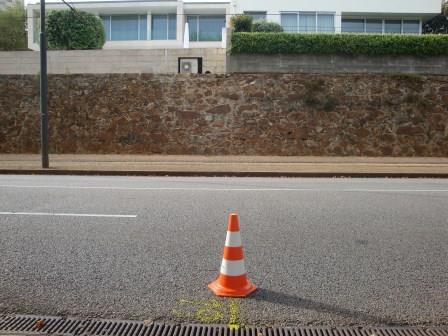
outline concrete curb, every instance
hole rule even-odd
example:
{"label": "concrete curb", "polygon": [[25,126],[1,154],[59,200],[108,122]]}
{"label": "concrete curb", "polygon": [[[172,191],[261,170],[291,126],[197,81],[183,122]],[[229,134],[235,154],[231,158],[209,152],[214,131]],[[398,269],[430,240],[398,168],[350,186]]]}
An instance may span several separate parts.
{"label": "concrete curb", "polygon": [[195,177],[305,177],[328,178],[336,177],[355,178],[439,178],[443,179],[448,178],[448,173],[431,173],[391,172],[260,172],[254,171],[250,172],[234,171],[163,171],[117,170],[78,170],[66,169],[62,170],[52,169],[0,169],[0,174],[7,175],[80,175],[85,176],[89,175],[94,176],[150,176]]}

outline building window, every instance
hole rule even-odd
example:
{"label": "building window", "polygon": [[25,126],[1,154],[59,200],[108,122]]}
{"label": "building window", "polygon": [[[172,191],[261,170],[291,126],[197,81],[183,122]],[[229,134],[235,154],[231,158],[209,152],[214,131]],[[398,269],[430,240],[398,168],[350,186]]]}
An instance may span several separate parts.
{"label": "building window", "polygon": [[190,41],[222,41],[222,30],[225,26],[225,15],[190,15],[186,17],[189,25]]}
{"label": "building window", "polygon": [[298,21],[297,14],[282,13],[281,16],[281,25],[283,28],[285,32],[297,32],[298,30]]}
{"label": "building window", "polygon": [[342,32],[357,33],[361,33],[365,32],[365,25],[364,27],[365,20],[363,19],[342,19]]}
{"label": "building window", "polygon": [[309,12],[301,12],[297,13],[281,13],[281,24],[285,32],[299,32],[303,33],[312,32],[335,32],[334,18],[334,14],[325,13]]}
{"label": "building window", "polygon": [[371,33],[382,34],[383,30],[383,23],[381,19],[380,20],[376,19],[366,19],[365,30],[366,33]]}
{"label": "building window", "polygon": [[267,15],[266,11],[245,11],[244,14],[249,16],[252,18],[253,22],[260,21],[265,21],[267,16]]}
{"label": "building window", "polygon": [[387,19],[342,19],[342,32],[355,33],[375,33],[380,34],[384,33],[405,34],[419,34],[421,25],[420,20]]}
{"label": "building window", "polygon": [[317,31],[320,32],[335,32],[334,15],[335,14],[319,14],[318,12],[317,17]]}
{"label": "building window", "polygon": [[420,21],[418,20],[403,20],[403,33],[408,34],[419,34],[421,31],[420,27],[421,27]]}
{"label": "building window", "polygon": [[299,32],[316,32],[316,13],[312,13],[303,12],[299,13]]}
{"label": "building window", "polygon": [[385,20],[385,33],[390,33],[401,34],[402,30],[401,24],[402,24],[401,20]]}
{"label": "building window", "polygon": [[151,33],[151,40],[176,40],[176,32],[177,28],[176,19],[176,14],[152,14]]}
{"label": "building window", "polygon": [[101,16],[105,33],[105,37],[106,41],[110,41],[111,39],[111,34],[110,30],[111,22],[111,17],[109,16]]}
{"label": "building window", "polygon": [[105,32],[106,41],[119,41],[142,40],[147,40],[147,15],[110,15],[108,16],[101,16]]}

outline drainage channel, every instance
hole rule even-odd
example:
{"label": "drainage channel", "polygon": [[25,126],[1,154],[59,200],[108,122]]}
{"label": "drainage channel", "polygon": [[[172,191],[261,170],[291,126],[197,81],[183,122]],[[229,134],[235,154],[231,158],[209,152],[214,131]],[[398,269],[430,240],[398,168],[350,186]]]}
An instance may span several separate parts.
{"label": "drainage channel", "polygon": [[186,324],[186,325],[158,323],[149,324],[142,321],[132,321],[97,319],[86,319],[28,315],[0,315],[0,335],[46,335],[83,336],[448,336],[448,328],[387,327],[369,328],[337,328],[303,327],[243,327],[236,329],[221,325]]}

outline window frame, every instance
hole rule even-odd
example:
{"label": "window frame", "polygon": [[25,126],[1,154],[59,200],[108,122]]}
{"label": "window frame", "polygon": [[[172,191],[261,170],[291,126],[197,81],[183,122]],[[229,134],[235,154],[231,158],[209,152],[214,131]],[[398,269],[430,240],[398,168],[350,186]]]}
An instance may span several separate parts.
{"label": "window frame", "polygon": [[[150,26],[151,36],[150,40],[153,41],[171,41],[176,40],[177,26],[177,18],[175,13],[165,13],[167,14],[161,13],[151,13],[151,19]],[[154,31],[153,26],[153,21],[155,16],[164,16],[166,20],[166,38],[162,39],[154,39],[153,36]],[[175,37],[171,39],[170,38],[170,29],[169,31],[170,23],[170,16],[175,16],[176,27],[174,31],[175,33]]]}
{"label": "window frame", "polygon": [[[403,20],[397,19],[384,19],[383,24],[383,33],[386,34],[403,34]],[[390,25],[392,21],[393,23],[391,24],[396,24],[397,22],[401,25],[400,26],[399,32],[391,31],[393,32],[387,32],[386,29],[388,22]]]}
{"label": "window frame", "polygon": [[[141,36],[141,17],[144,16],[146,17],[146,27],[148,27],[148,25],[147,14],[109,14],[105,15],[101,14],[99,16],[103,22],[104,25],[104,22],[103,18],[108,18],[109,28],[108,26],[109,34],[109,41],[106,37],[106,42],[108,41],[113,42],[124,41],[145,41],[149,40],[148,38],[147,29],[145,33],[146,35],[146,39],[140,38]],[[124,16],[132,16],[130,15],[138,17],[137,18],[137,39],[127,40],[114,40],[112,37],[112,19],[113,17]]]}
{"label": "window frame", "polygon": [[[364,33],[369,34],[384,34],[384,19],[378,18],[365,18],[364,23]],[[368,22],[370,21],[379,21],[381,25],[381,31],[379,32],[373,32],[367,31]]]}
{"label": "window frame", "polygon": [[[281,25],[281,21],[282,15],[295,15],[296,17],[296,27],[295,25],[296,30],[291,32],[292,33],[334,33],[336,32],[336,28],[335,23],[336,12],[326,11],[282,11],[284,12],[280,12],[280,23]],[[301,31],[300,26],[301,28],[300,21],[300,14],[305,15],[314,14],[314,20],[315,22],[314,27],[314,31]],[[328,15],[326,16],[332,15],[333,17],[333,24],[332,31],[320,31],[319,28],[318,23],[318,19],[319,15]]]}
{"label": "window frame", "polygon": [[[335,33],[336,31],[336,24],[335,26],[336,20],[335,21],[336,15],[336,13],[334,12],[326,12],[318,11],[320,12],[316,12],[316,32],[319,33]],[[332,16],[333,20],[333,26],[331,31],[325,31],[319,30],[319,16]]]}
{"label": "window frame", "polygon": [[[416,19],[408,18],[406,19],[402,19],[402,34],[422,34],[422,20],[420,19]],[[418,22],[418,32],[404,32],[404,28],[405,22],[406,22],[410,23],[408,22],[413,21]]]}
{"label": "window frame", "polygon": [[[298,32],[301,33],[313,33],[317,32],[317,12],[309,11],[299,11],[298,14]],[[314,31],[312,30],[308,31],[308,26],[302,26],[301,23],[301,15],[304,16],[313,17],[314,15]],[[305,31],[301,31],[301,27],[305,27],[306,30]]]}
{"label": "window frame", "polygon": [[[221,33],[221,39],[219,40],[201,40],[200,37],[200,28],[199,30],[200,24],[200,17],[217,17],[221,18],[224,17],[224,26],[225,28],[226,20],[225,14],[193,14],[191,15],[187,14],[186,17],[186,22],[188,22],[188,17],[192,17],[196,18],[196,27],[197,37],[194,41],[190,39],[190,42],[222,42],[222,30]],[[191,29],[190,32],[191,34]]]}
{"label": "window frame", "polygon": [[294,27],[295,29],[295,31],[287,31],[289,33],[297,33],[299,30],[299,17],[298,12],[281,12],[280,15],[280,23],[283,29],[286,31],[286,30],[284,26],[282,24],[282,19],[283,15],[294,15],[296,19],[296,23]]}
{"label": "window frame", "polygon": [[[366,31],[366,19],[364,18],[345,18],[345,19],[341,19],[341,32],[344,33],[365,33]],[[363,27],[362,31],[345,31],[343,30],[344,26],[344,20],[347,22],[348,21],[358,21],[362,22],[362,27]]]}
{"label": "window frame", "polygon": [[[397,34],[422,34],[422,19],[414,17],[399,17],[401,18],[394,17],[384,18],[386,17],[381,18],[377,17],[369,17],[365,16],[356,18],[349,15],[348,14],[345,18],[341,18],[341,33],[359,33],[376,34],[371,32],[367,32],[367,20],[377,20],[382,22],[382,30],[380,34],[395,34],[393,33],[386,33],[386,21],[401,21],[401,26],[400,33],[394,33]],[[342,20],[363,20],[364,31],[356,32],[352,32],[342,31]],[[414,33],[408,33],[404,32],[404,23],[408,21],[419,21],[419,28],[418,32]]]}

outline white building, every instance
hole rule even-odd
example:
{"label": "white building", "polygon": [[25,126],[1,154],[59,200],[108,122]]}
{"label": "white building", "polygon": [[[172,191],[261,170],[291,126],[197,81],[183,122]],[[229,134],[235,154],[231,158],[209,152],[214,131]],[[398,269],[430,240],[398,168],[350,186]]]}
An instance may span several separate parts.
{"label": "white building", "polygon": [[[105,28],[106,38],[105,49],[158,48],[182,48],[184,35],[185,23],[189,23],[190,48],[225,47],[225,27],[230,27],[230,19],[232,15],[243,13],[249,14],[256,20],[264,20],[278,22],[287,32],[320,32],[333,33],[345,32],[380,33],[421,33],[422,23],[440,13],[442,0],[377,0],[373,1],[351,0],[322,0],[306,1],[284,0],[232,0],[216,2],[204,1],[144,0],[70,2],[75,8],[93,13],[101,17]],[[39,4],[32,4],[27,6],[28,16],[28,42],[31,49],[38,50]],[[48,10],[67,9],[66,5],[59,3],[47,3]]]}
{"label": "white building", "polygon": [[[229,1],[211,2],[187,2],[171,0],[117,0],[107,1],[69,2],[74,8],[96,14],[102,19],[105,30],[106,42],[104,49],[131,49],[162,48],[182,48],[184,35],[185,23],[189,23],[190,48],[219,48],[223,46],[222,39],[223,29],[230,24],[229,20],[231,7]],[[39,16],[39,4],[33,4],[27,6],[28,18],[28,43],[30,49],[38,50]],[[47,3],[47,10],[67,9],[66,5],[62,3]]]}

